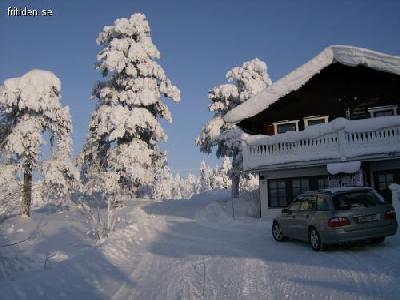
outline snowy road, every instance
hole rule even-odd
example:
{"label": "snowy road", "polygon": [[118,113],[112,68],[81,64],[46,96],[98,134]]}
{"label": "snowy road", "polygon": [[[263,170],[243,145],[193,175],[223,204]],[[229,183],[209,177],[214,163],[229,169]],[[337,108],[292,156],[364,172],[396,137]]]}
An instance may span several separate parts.
{"label": "snowy road", "polygon": [[384,245],[376,246],[370,245],[346,247],[342,246],[333,247],[328,252],[314,253],[307,244],[296,242],[276,243],[269,234],[270,222],[247,219],[233,222],[228,216],[223,214],[219,204],[214,203],[211,195],[208,199],[178,200],[132,204],[128,216],[137,220],[123,230],[118,231],[101,247],[90,253],[83,254],[43,272],[18,277],[13,281],[0,281],[0,298],[39,299],[88,299],[92,298],[109,299],[313,299],[395,299],[400,297],[400,236],[388,238]]}

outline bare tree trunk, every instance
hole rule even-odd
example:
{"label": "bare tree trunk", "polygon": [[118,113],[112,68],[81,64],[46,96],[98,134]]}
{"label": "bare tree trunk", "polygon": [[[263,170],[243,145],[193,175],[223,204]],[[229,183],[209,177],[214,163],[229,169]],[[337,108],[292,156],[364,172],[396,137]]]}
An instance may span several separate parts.
{"label": "bare tree trunk", "polygon": [[31,209],[32,189],[32,169],[30,166],[26,166],[24,170],[24,179],[23,192],[22,207],[21,211],[23,216],[31,217]]}

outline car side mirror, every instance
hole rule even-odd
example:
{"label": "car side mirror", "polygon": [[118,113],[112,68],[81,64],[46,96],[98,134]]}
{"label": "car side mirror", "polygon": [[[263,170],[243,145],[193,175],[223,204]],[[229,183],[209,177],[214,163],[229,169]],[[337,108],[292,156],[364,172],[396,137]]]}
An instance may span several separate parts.
{"label": "car side mirror", "polygon": [[289,209],[285,208],[286,209],[282,209],[282,213],[286,214],[290,214],[293,212]]}

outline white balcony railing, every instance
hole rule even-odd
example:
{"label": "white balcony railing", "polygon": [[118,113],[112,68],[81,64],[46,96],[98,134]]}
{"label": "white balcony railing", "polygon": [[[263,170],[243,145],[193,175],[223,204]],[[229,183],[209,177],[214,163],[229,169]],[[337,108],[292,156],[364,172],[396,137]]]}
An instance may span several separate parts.
{"label": "white balcony railing", "polygon": [[316,125],[306,128],[306,130],[299,132],[289,132],[272,136],[247,136],[243,138],[244,145],[243,149],[244,167],[245,170],[250,170],[258,168],[291,163],[304,164],[317,161],[342,161],[379,156],[396,155],[400,155],[400,116],[386,117],[373,119],[357,120],[347,120],[340,118],[326,124]]}

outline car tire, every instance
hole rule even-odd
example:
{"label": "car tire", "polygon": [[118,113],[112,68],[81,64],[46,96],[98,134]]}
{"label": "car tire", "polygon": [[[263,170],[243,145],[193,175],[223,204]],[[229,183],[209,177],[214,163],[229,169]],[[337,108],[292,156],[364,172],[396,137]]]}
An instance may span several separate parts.
{"label": "car tire", "polygon": [[385,238],[386,237],[377,237],[379,238],[374,238],[370,240],[372,244],[380,244],[384,242]]}
{"label": "car tire", "polygon": [[278,222],[274,221],[272,227],[272,235],[275,240],[279,242],[285,241],[288,238],[286,238],[281,230]]}
{"label": "car tire", "polygon": [[317,251],[322,251],[324,250],[324,246],[321,240],[320,234],[319,233],[315,227],[311,227],[309,231],[309,240],[312,250]]}

